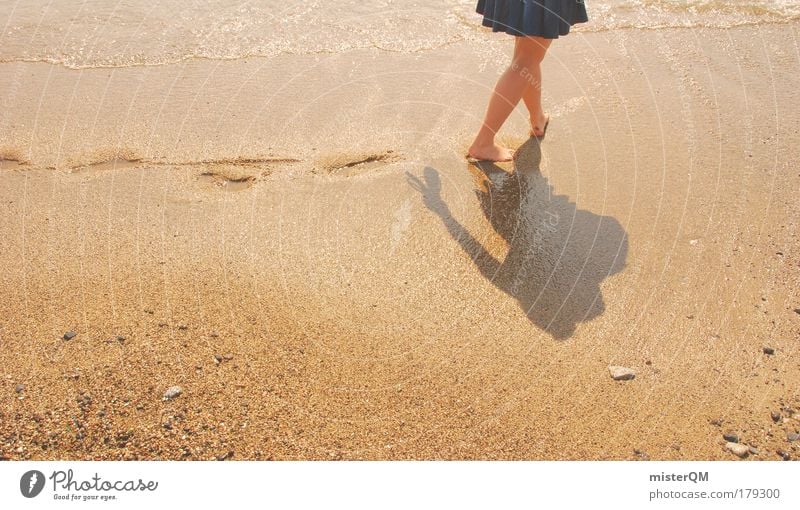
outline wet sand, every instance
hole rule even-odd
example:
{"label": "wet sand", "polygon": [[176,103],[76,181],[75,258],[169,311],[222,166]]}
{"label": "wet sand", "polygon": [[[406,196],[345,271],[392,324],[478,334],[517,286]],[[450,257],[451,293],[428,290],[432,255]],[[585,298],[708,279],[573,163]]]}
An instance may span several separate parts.
{"label": "wet sand", "polygon": [[[779,460],[778,450],[798,459],[800,448],[786,436],[800,431],[800,311],[798,73],[797,22],[756,26],[579,33],[556,42],[545,63],[545,102],[554,117],[544,141],[528,140],[524,110],[518,108],[502,135],[521,149],[515,164],[469,166],[462,156],[510,47],[470,40],[416,53],[363,48],[341,53],[224,60],[195,59],[159,66],[77,69],[41,62],[0,63],[0,265],[0,457],[12,459],[732,459],[722,434],[731,431],[757,450],[749,459]],[[635,380],[612,381],[609,365],[633,368]],[[183,392],[171,401],[162,396],[176,384]]]}

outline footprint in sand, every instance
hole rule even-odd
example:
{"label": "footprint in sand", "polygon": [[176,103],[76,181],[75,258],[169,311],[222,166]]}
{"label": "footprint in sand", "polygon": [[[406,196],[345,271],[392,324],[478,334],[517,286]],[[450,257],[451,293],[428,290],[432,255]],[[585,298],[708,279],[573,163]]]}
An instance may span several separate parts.
{"label": "footprint in sand", "polygon": [[225,173],[213,172],[203,172],[198,177],[199,182],[231,192],[235,192],[247,190],[253,186],[257,180],[255,176],[251,175],[226,175]]}
{"label": "footprint in sand", "polygon": [[361,175],[383,167],[390,163],[396,162],[402,159],[400,155],[391,150],[378,153],[355,153],[330,155],[321,158],[317,160],[315,173],[322,173],[333,176],[344,177],[351,177]]}
{"label": "footprint in sand", "polygon": [[140,159],[115,158],[108,160],[89,164],[74,166],[70,168],[69,173],[79,175],[103,173],[110,171],[129,169],[134,167],[141,163]]}
{"label": "footprint in sand", "polygon": [[20,169],[26,166],[26,164],[16,159],[4,158],[0,157],[0,170],[15,170]]}

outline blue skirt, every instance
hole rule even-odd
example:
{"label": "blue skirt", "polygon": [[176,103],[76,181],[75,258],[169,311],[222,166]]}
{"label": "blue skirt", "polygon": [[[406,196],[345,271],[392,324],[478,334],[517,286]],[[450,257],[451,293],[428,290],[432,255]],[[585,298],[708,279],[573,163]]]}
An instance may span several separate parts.
{"label": "blue skirt", "polygon": [[577,23],[588,22],[588,17],[583,0],[479,0],[476,11],[483,16],[482,26],[491,27],[494,32],[503,32],[517,36],[537,36],[549,39],[554,39],[567,34],[571,26]]}

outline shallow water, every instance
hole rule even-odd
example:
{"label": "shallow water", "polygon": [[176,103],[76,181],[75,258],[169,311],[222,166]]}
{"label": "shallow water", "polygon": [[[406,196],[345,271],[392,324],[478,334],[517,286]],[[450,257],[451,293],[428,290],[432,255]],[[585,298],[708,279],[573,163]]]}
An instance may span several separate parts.
{"label": "shallow water", "polygon": [[[193,58],[229,59],[286,54],[336,53],[358,48],[373,48],[408,53],[424,51],[480,36],[480,18],[474,12],[475,0],[443,0],[435,3],[412,0],[342,0],[337,2],[265,0],[260,2],[197,1],[181,0],[158,3],[142,0],[0,0],[0,61],[45,61],[76,68],[167,64]],[[727,27],[748,24],[784,22],[800,17],[800,0],[588,0],[590,23],[576,27],[576,31],[601,31],[618,28]]]}

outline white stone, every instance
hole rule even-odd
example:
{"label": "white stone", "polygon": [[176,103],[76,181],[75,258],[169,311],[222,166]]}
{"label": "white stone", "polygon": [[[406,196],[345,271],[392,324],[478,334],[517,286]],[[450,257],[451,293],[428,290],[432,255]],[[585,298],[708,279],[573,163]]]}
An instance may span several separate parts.
{"label": "white stone", "polygon": [[179,396],[182,392],[182,388],[179,386],[173,386],[169,388],[165,392],[164,396],[164,400],[171,400]]}
{"label": "white stone", "polygon": [[746,445],[740,443],[726,442],[726,449],[741,458],[744,458],[748,456],[750,452],[750,447]]}
{"label": "white stone", "polygon": [[636,372],[629,368],[621,366],[609,366],[608,368],[612,378],[615,380],[620,381],[631,380],[635,378]]}

